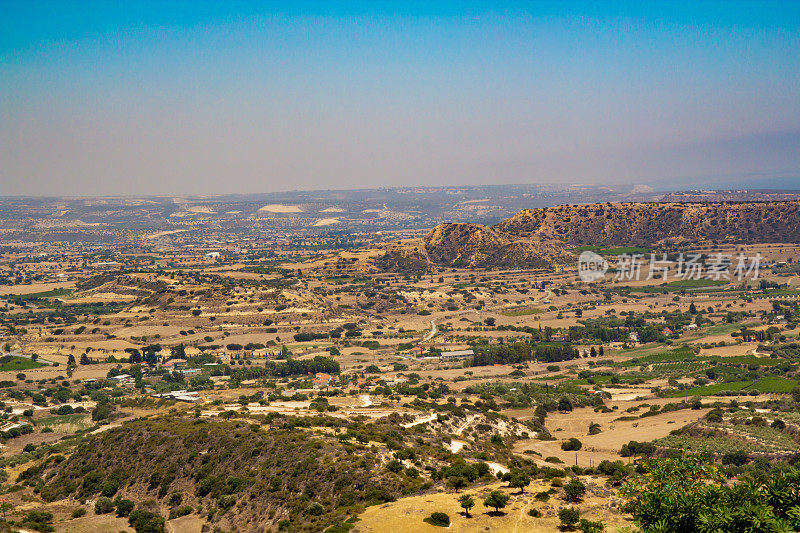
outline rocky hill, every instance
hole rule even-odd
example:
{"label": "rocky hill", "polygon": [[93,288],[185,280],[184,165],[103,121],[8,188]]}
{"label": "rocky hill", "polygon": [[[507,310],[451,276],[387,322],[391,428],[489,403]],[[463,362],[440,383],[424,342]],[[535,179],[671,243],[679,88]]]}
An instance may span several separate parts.
{"label": "rocky hill", "polygon": [[542,243],[516,241],[510,236],[494,228],[472,224],[440,224],[426,235],[423,240],[425,249],[430,260],[436,264],[460,267],[479,267],[489,265],[508,267],[524,267],[533,268],[549,266],[555,251]]}
{"label": "rocky hill", "polygon": [[392,247],[374,263],[383,270],[400,271],[419,271],[441,266],[465,268],[543,268],[572,259],[568,248],[580,245],[616,246],[649,245],[665,241],[682,242],[698,242],[709,241],[743,243],[776,242],[800,242],[800,201],[751,203],[610,203],[562,206],[522,211],[495,226],[459,223],[446,223],[438,225],[419,242],[407,242]]}
{"label": "rocky hill", "polygon": [[741,243],[774,242],[800,242],[800,201],[753,203],[649,203],[591,204],[576,206],[566,206],[522,211],[492,228],[512,239],[533,239],[541,241],[558,241],[571,244],[616,245],[629,245],[652,244],[662,241],[725,241]]}

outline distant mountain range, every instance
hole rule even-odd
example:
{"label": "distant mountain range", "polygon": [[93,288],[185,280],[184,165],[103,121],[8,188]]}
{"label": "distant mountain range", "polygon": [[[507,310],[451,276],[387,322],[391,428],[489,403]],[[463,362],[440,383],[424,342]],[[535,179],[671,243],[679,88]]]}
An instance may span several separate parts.
{"label": "distant mountain range", "polygon": [[[493,186],[427,187],[340,191],[301,191],[252,195],[161,197],[52,198],[0,197],[0,242],[73,242],[142,244],[168,244],[202,243],[210,239],[296,237],[401,231],[423,232],[445,221],[489,225],[496,224],[522,210],[533,208],[552,208],[558,205],[589,205],[601,202],[713,202],[726,201],[749,202],[800,200],[800,190],[738,190],[660,192],[641,186],[623,190],[591,185],[497,185]],[[483,240],[491,237],[481,232]]]}

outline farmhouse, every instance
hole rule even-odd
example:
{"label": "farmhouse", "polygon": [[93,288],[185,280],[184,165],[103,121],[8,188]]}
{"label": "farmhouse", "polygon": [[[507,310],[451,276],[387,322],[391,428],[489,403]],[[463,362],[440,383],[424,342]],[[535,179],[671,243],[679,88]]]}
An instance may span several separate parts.
{"label": "farmhouse", "polygon": [[315,377],[313,381],[313,388],[316,389],[327,388],[330,384],[333,378],[331,375],[324,373],[316,373]]}
{"label": "farmhouse", "polygon": [[126,374],[119,374],[121,375],[114,376],[108,379],[116,384],[121,386],[132,385],[135,381],[132,375]]}
{"label": "farmhouse", "polygon": [[162,364],[161,367],[164,369],[170,370],[182,368],[186,366],[188,360],[177,358],[171,359]]}
{"label": "farmhouse", "polygon": [[466,349],[468,350],[449,351],[441,353],[440,358],[443,361],[448,361],[459,360],[474,356],[474,353],[472,349]]}
{"label": "farmhouse", "polygon": [[197,392],[189,392],[185,390],[178,390],[169,392],[153,394],[153,397],[160,398],[170,399],[192,403],[200,402],[201,398]]}

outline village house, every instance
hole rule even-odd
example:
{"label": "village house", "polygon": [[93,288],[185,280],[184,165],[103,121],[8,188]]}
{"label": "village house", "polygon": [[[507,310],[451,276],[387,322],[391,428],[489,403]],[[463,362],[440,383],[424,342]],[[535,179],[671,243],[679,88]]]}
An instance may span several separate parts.
{"label": "village house", "polygon": [[201,400],[199,393],[195,392],[189,392],[185,390],[179,390],[163,393],[157,393],[152,395],[153,397],[160,398],[171,399],[191,403],[195,403]]}
{"label": "village house", "polygon": [[393,385],[405,383],[408,382],[406,378],[402,376],[386,376],[381,379],[388,385]]}
{"label": "village house", "polygon": [[188,362],[185,359],[175,358],[167,361],[162,364],[161,367],[163,369],[172,371],[177,369],[184,368]]}
{"label": "village house", "polygon": [[474,356],[474,353],[472,349],[466,349],[468,350],[449,351],[441,353],[440,358],[443,361],[450,361],[459,360]]}
{"label": "village house", "polygon": [[321,373],[317,372],[313,380],[313,388],[318,389],[327,388],[330,384],[333,378],[331,375],[325,373]]}
{"label": "village house", "polygon": [[132,386],[135,381],[132,375],[126,374],[121,374],[108,378],[111,382],[119,386]]}

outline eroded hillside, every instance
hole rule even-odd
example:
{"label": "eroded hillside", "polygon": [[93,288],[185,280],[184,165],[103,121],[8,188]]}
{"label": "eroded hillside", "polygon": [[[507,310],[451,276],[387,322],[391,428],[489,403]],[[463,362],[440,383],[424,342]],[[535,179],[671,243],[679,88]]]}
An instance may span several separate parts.
{"label": "eroded hillside", "polygon": [[771,242],[800,243],[800,201],[754,203],[607,203],[557,207],[522,211],[510,218],[491,227],[474,224],[453,223],[439,224],[423,238],[425,255],[435,265],[452,267],[539,268],[562,262],[568,253],[563,245],[650,245],[663,241],[686,242],[712,241],[742,243]]}
{"label": "eroded hillside", "polygon": [[686,241],[728,241],[745,243],[766,242],[800,242],[800,201],[783,202],[743,203],[612,203],[568,206],[522,211],[492,228],[511,239],[527,238],[545,241],[554,240],[572,244],[612,245],[631,245],[652,244],[663,240]]}

